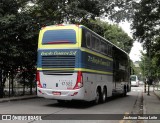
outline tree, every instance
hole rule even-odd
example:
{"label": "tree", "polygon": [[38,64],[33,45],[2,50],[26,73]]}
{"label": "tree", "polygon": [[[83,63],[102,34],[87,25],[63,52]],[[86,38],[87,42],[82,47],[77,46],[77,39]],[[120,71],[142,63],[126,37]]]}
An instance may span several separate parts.
{"label": "tree", "polygon": [[140,4],[139,2],[139,7],[137,7],[133,20],[133,29],[135,29],[134,36],[135,34],[136,38],[139,38],[140,40],[140,42],[145,42],[146,44],[148,43],[144,41],[147,41],[148,39],[152,39],[155,37],[153,36],[159,35],[159,28],[155,28],[160,24],[159,20],[160,18],[160,5],[159,7],[160,3],[156,0],[151,0],[153,1],[147,0],[141,0]]}
{"label": "tree", "polygon": [[[158,66],[157,65],[157,59],[158,61],[157,57],[152,57],[151,61],[150,62],[147,56],[147,54],[142,53],[142,57],[141,60],[143,61],[140,62],[140,66],[143,76],[148,77],[149,75],[148,74],[150,70],[152,78],[152,79],[156,80],[159,79],[160,75],[160,67]],[[149,69],[150,68],[152,69]]]}
{"label": "tree", "polygon": [[28,15],[28,13],[19,12],[19,8],[21,7],[21,0],[2,0],[0,3],[0,35],[1,33],[0,42],[0,66],[1,72],[3,75],[3,77],[0,81],[0,85],[3,94],[3,88],[7,77],[10,75],[13,77],[13,75],[19,67],[24,69],[32,69],[35,67],[36,59],[36,53],[37,39],[38,35],[37,33],[38,31],[35,32],[36,29],[33,28],[33,22],[31,16]]}
{"label": "tree", "polygon": [[125,33],[121,28],[116,25],[112,25],[108,26],[108,30],[107,27],[105,33],[105,38],[112,42],[112,43],[116,45],[127,52],[128,53],[130,53],[131,48],[133,45],[133,39],[128,36],[129,35]]}
{"label": "tree", "polygon": [[158,53],[160,49],[159,50],[160,45],[159,41],[160,29],[159,27],[160,23],[160,2],[156,0],[151,0],[153,1],[147,0],[141,0],[139,3],[139,4],[135,10],[133,18],[133,27],[132,27],[134,30],[134,38],[139,40],[139,42],[143,43],[144,47],[147,51],[147,55],[150,59],[149,62],[150,62],[149,66],[150,68],[150,72],[152,72],[152,76],[155,76],[153,71],[157,69],[154,68],[159,68],[159,63],[158,65],[159,59],[159,55]]}
{"label": "tree", "polygon": [[[16,52],[17,52],[15,44],[15,41],[17,32],[15,30],[16,17],[18,10],[18,5],[16,1],[14,0],[10,0],[6,1],[4,0],[0,2],[0,35],[1,33],[0,40],[0,64],[1,74],[3,74],[3,78],[0,81],[0,85],[1,89],[0,89],[2,92],[1,94],[2,96],[4,84],[8,75],[9,70],[14,69],[12,68],[16,65],[15,64],[12,59],[15,59],[16,55],[12,55]],[[12,3],[12,4],[9,3],[13,2]]]}
{"label": "tree", "polygon": [[96,16],[100,16],[102,8],[102,2],[98,0],[60,0],[39,0],[35,0],[33,1],[34,5],[32,10],[32,14],[33,14],[35,19],[39,21],[36,21],[41,24],[39,25],[47,25],[65,23],[80,23],[82,20],[92,18],[93,20]]}

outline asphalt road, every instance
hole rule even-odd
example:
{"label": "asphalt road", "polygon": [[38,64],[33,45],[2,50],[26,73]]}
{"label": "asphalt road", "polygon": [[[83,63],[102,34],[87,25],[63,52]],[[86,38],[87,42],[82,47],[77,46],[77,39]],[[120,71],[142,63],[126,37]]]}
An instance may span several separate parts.
{"label": "asphalt road", "polygon": [[[119,120],[105,121],[100,119],[96,120],[92,120],[91,116],[95,117],[97,115],[90,115],[90,114],[138,114],[143,113],[143,108],[142,110],[143,104],[143,95],[142,97],[143,87],[141,86],[139,87],[132,87],[132,91],[128,93],[126,97],[118,97],[109,99],[107,102],[102,104],[96,105],[90,103],[78,102],[69,102],[63,105],[58,103],[54,100],[49,100],[41,98],[30,99],[26,100],[15,101],[0,103],[0,114],[45,114],[45,117],[48,117],[53,118],[51,114],[89,114],[89,115],[87,115],[91,117],[87,120],[81,119],[83,120],[58,120],[32,121],[25,121],[26,123],[31,122],[35,123],[44,122],[48,123],[52,122],[65,123],[65,122],[70,123],[74,122],[73,123],[77,122],[80,123],[84,122],[91,123],[89,122],[100,123],[105,123],[109,122],[116,123],[125,123],[129,121]],[[21,122],[23,121],[11,121],[17,123]],[[10,121],[3,121],[3,123],[7,123]],[[131,121],[128,122],[132,123]]]}

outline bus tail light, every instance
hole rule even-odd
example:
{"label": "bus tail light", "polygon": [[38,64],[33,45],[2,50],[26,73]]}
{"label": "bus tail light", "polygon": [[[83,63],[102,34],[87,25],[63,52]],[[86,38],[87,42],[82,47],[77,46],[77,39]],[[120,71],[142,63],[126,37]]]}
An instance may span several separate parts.
{"label": "bus tail light", "polygon": [[83,76],[81,71],[78,71],[77,75],[77,79],[75,87],[72,89],[78,89],[82,87],[83,87]]}
{"label": "bus tail light", "polygon": [[40,82],[40,75],[39,71],[37,71],[36,76],[37,86],[40,88],[42,88],[42,86]]}

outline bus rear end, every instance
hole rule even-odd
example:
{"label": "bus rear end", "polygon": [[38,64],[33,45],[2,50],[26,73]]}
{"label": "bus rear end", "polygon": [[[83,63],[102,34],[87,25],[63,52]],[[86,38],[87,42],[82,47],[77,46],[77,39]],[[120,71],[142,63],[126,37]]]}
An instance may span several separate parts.
{"label": "bus rear end", "polygon": [[62,26],[57,25],[59,26],[51,26],[44,28],[40,31],[38,47],[38,51],[37,72],[37,92],[38,96],[50,99],[63,100],[84,100],[83,79],[83,75],[79,68],[80,68],[79,59],[80,61],[81,54],[80,49],[79,51],[81,37],[80,34],[81,34],[81,30],[78,26],[74,25],[70,26]]}

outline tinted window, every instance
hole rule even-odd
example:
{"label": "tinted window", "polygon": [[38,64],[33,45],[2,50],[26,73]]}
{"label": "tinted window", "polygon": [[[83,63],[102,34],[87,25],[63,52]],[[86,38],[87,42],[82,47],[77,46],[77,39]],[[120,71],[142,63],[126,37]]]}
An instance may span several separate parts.
{"label": "tinted window", "polygon": [[95,49],[98,51],[100,51],[100,41],[97,37],[95,41]]}
{"label": "tinted window", "polygon": [[52,44],[67,43],[76,43],[76,32],[74,30],[70,29],[67,29],[63,30],[48,30],[45,32],[44,33],[42,41],[42,44]]}
{"label": "tinted window", "polygon": [[96,37],[94,36],[92,36],[92,49],[94,49],[95,51],[96,47],[96,42],[95,44],[96,40]]}
{"label": "tinted window", "polygon": [[108,55],[111,56],[112,56],[112,46],[110,45],[108,45]]}
{"label": "tinted window", "polygon": [[105,48],[104,53],[108,55],[108,46],[106,42],[105,44]]}
{"label": "tinted window", "polygon": [[87,32],[86,35],[86,43],[87,47],[91,47],[91,36],[89,32]]}
{"label": "tinted window", "polygon": [[103,41],[101,40],[100,50],[103,54],[105,50],[105,45]]}

